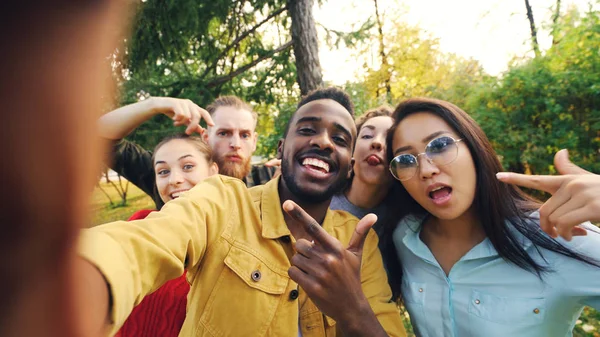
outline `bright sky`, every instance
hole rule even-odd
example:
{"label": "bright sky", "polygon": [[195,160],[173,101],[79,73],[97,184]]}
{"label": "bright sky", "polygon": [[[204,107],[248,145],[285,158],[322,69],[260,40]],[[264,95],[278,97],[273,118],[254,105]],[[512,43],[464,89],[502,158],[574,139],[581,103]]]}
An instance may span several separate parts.
{"label": "bright sky", "polygon": [[[530,30],[527,18],[524,0],[379,0],[379,12],[384,15],[384,30],[386,29],[385,18],[394,15],[401,15],[407,23],[419,26],[434,37],[439,38],[440,48],[444,51],[479,60],[489,74],[496,75],[506,70],[509,62],[515,56],[520,57],[531,54]],[[329,29],[349,31],[364,22],[375,13],[373,0],[325,0],[323,6],[315,5],[314,14],[316,21]],[[343,47],[333,50],[321,42],[320,49],[320,58],[325,80],[340,84],[352,79],[361,67],[362,61],[357,61],[352,52]],[[552,8],[557,0],[530,0],[538,32],[538,40],[543,51],[551,44],[547,25],[551,20]],[[569,6],[577,6],[584,12],[588,7],[588,0],[562,0],[561,13],[565,12]]]}

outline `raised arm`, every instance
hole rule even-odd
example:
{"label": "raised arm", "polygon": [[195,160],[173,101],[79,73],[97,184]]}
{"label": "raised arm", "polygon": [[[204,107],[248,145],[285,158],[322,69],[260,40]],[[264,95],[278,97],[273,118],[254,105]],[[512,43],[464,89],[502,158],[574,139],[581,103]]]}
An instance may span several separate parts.
{"label": "raised arm", "polygon": [[102,116],[98,121],[98,131],[100,136],[106,139],[113,140],[122,139],[144,122],[154,116],[160,114],[165,114],[173,120],[175,126],[187,125],[186,132],[188,134],[195,132],[201,133],[203,129],[199,124],[201,118],[205,119],[208,125],[214,125],[209,113],[191,101],[186,99],[182,99],[166,97],[152,97],[145,100],[116,109]]}

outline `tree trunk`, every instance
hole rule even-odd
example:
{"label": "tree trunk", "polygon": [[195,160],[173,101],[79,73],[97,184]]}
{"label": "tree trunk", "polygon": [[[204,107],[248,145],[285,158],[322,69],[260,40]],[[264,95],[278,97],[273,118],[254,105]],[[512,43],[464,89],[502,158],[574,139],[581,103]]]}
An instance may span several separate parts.
{"label": "tree trunk", "polygon": [[[385,77],[384,82],[386,93],[386,101],[391,101],[391,76],[389,63],[385,51],[384,37],[383,33],[382,24],[378,8],[378,1],[374,0],[375,10],[377,23],[378,27],[379,43],[379,52],[381,59],[381,69]],[[379,96],[379,91],[376,95]]]}
{"label": "tree trunk", "polygon": [[535,25],[532,9],[529,3],[529,0],[525,0],[525,4],[527,12],[527,17],[529,21],[532,41],[534,52],[536,57],[538,57],[541,55],[537,38],[537,31]]}
{"label": "tree trunk", "polygon": [[558,18],[559,20],[560,14],[561,0],[557,0],[556,2],[556,6],[552,21],[553,26],[552,27],[552,45],[556,44],[557,42],[556,36],[557,32]]}
{"label": "tree trunk", "polygon": [[318,39],[314,19],[312,14],[313,0],[288,0],[287,6],[291,20],[291,30],[295,60],[297,71],[297,79],[302,95],[306,94],[310,91],[323,86],[322,74],[318,52]]}

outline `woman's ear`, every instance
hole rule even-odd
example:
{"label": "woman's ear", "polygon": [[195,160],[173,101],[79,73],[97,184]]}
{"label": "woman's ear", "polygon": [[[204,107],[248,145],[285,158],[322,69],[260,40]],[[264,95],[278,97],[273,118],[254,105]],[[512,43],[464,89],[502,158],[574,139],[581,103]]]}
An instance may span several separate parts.
{"label": "woman's ear", "polygon": [[277,152],[276,158],[281,160],[283,155],[284,138],[283,140],[283,138],[278,141]]}
{"label": "woman's ear", "polygon": [[209,172],[209,176],[211,176],[215,175],[219,173],[219,169],[217,164],[214,161],[211,165],[210,163]]}

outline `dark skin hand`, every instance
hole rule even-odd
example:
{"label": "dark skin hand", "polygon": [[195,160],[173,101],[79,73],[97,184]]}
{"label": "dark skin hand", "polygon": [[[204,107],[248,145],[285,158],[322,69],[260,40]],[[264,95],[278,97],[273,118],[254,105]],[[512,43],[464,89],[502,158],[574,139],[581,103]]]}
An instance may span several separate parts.
{"label": "dark skin hand", "polygon": [[343,331],[345,336],[387,336],[377,319],[369,304],[367,299],[362,290],[360,274],[363,248],[366,237],[370,229],[378,218],[373,214],[367,214],[357,225],[349,243],[348,247],[344,248],[340,242],[325,231],[318,222],[305,212],[302,208],[292,201],[288,200],[283,203],[283,210],[312,238],[314,242],[301,238],[296,241],[296,253],[291,260],[292,267],[288,271],[289,276],[302,287],[310,298],[324,314],[334,319]]}

